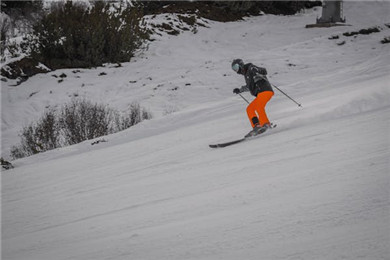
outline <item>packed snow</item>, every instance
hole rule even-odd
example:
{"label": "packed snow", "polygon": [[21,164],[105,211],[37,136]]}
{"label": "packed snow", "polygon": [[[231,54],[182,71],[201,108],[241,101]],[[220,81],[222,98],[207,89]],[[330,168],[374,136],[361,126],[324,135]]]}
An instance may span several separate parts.
{"label": "packed snow", "polygon": [[[207,27],[199,27],[196,34],[189,31],[173,36],[163,33],[132,61],[117,68],[114,63],[96,69],[62,70],[36,75],[15,88],[13,81],[1,82],[2,129],[2,156],[7,158],[11,146],[19,142],[18,134],[23,126],[40,117],[46,108],[60,106],[77,96],[124,110],[135,100],[151,111],[155,117],[123,131],[103,138],[107,141],[91,146],[93,140],[13,161],[14,169],[2,172],[2,257],[7,260],[132,259],[388,259],[390,252],[390,162],[390,45],[379,42],[390,34],[390,1],[344,2],[344,13],[350,26],[305,29],[305,25],[312,23],[321,15],[321,7],[292,16],[265,15],[227,23],[207,21]],[[275,89],[275,97],[267,105],[268,117],[279,126],[256,139],[221,149],[210,149],[208,144],[239,139],[251,129],[245,112],[246,102],[231,91],[244,84],[244,78],[230,70],[230,63],[235,57],[267,68],[270,81],[302,104],[302,109]],[[343,33],[375,26],[382,28],[378,33],[347,38]],[[61,84],[53,75],[68,75]],[[252,99],[248,92],[244,98]],[[328,39],[337,35],[338,39]]]}

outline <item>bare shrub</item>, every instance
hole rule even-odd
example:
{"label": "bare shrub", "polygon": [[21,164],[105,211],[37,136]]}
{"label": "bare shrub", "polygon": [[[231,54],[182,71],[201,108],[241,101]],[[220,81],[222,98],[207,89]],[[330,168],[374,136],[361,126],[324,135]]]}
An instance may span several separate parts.
{"label": "bare shrub", "polygon": [[148,120],[152,119],[153,116],[152,115],[149,111],[143,108],[142,111],[142,120]]}
{"label": "bare shrub", "polygon": [[83,141],[109,134],[114,132],[115,128],[113,110],[104,105],[95,103],[85,100],[74,99],[68,104],[64,105],[60,113],[59,118],[60,127],[66,143],[68,145],[79,143]]}
{"label": "bare shrub", "polygon": [[151,113],[144,109],[137,103],[133,103],[130,107],[128,113],[122,115],[117,111],[105,105],[96,103],[83,99],[74,99],[69,103],[64,105],[58,112],[53,109],[46,111],[42,117],[37,123],[32,123],[21,130],[21,144],[11,147],[11,156],[15,159],[21,158],[67,145],[71,145],[120,131],[139,123],[144,120],[153,118]]}
{"label": "bare shrub", "polygon": [[129,109],[126,114],[122,116],[120,129],[123,130],[135,125],[143,121],[144,120],[148,120],[152,118],[152,116],[150,112],[149,113],[146,109],[139,107],[141,106],[137,103],[135,102],[130,105]]}
{"label": "bare shrub", "polygon": [[58,122],[56,116],[55,110],[50,109],[46,111],[43,116],[39,119],[37,123],[32,123],[28,126],[24,127],[21,133],[21,144],[17,146],[13,146],[11,149],[11,156],[14,158],[20,158],[49,150],[54,149],[61,146],[59,142],[59,133]]}

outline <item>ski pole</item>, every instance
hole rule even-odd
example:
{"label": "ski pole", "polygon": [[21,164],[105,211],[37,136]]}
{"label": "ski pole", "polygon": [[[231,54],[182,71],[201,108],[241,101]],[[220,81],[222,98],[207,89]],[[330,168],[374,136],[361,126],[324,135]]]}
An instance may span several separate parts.
{"label": "ski pole", "polygon": [[241,93],[238,93],[241,97],[243,99],[249,104],[250,103],[246,98],[241,95]]}
{"label": "ski pole", "polygon": [[301,104],[297,102],[288,95],[283,91],[276,86],[272,84],[273,88],[274,87],[287,97],[295,103],[300,107],[302,107],[302,105]]}

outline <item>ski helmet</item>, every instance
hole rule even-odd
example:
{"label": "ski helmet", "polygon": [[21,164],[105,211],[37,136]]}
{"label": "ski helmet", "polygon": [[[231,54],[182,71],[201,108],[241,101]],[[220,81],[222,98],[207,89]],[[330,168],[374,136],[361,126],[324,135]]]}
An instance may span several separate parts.
{"label": "ski helmet", "polygon": [[235,59],[234,61],[233,59],[232,66],[231,64],[233,70],[237,73],[241,73],[244,66],[244,63],[242,59]]}

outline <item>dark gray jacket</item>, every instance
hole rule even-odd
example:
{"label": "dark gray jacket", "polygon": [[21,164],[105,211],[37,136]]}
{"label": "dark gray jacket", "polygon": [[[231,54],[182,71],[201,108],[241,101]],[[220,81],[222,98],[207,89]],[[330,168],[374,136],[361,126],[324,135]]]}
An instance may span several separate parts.
{"label": "dark gray jacket", "polygon": [[251,63],[249,63],[244,65],[244,75],[246,83],[246,86],[241,87],[240,92],[249,91],[253,96],[257,96],[260,93],[266,91],[273,91],[272,87],[268,80],[266,76],[267,72],[265,68],[260,67],[256,66]]}

